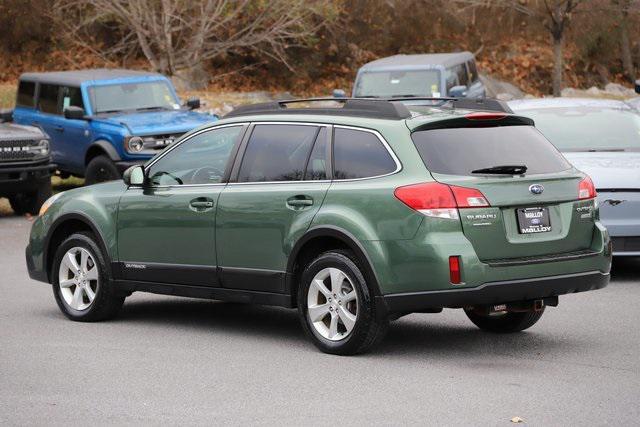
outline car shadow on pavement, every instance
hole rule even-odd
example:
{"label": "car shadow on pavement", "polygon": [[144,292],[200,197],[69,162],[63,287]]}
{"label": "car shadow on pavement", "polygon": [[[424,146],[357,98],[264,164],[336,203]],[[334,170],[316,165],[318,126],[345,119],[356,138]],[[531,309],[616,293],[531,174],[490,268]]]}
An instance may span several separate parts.
{"label": "car shadow on pavement", "polygon": [[640,257],[614,257],[611,273],[611,279],[617,282],[621,281],[622,282],[637,281],[640,277]]}

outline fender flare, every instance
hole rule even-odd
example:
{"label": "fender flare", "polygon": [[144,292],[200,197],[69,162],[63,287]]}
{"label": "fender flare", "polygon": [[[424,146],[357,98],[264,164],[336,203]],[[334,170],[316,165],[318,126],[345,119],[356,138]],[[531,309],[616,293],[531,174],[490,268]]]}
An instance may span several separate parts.
{"label": "fender flare", "polygon": [[[113,144],[105,140],[97,140],[91,144],[87,149],[86,153],[89,153],[93,148],[98,147],[108,155],[111,160],[115,162],[122,160],[116,149],[114,148]],[[85,162],[87,156],[85,153]]]}
{"label": "fender flare", "polygon": [[97,240],[96,243],[103,252],[108,270],[109,269],[108,273],[111,279],[114,279],[111,269],[111,265],[112,261],[109,256],[109,253],[104,242],[104,239],[98,228],[93,221],[85,214],[78,212],[72,212],[61,215],[51,225],[44,240],[43,253],[44,268],[50,283],[51,283],[50,271],[49,258],[50,241],[56,230],[64,223],[70,220],[76,220],[82,222],[90,228]]}
{"label": "fender flare", "polygon": [[372,263],[365,249],[353,234],[341,228],[327,225],[310,228],[295,244],[289,256],[287,264],[287,276],[292,278],[294,273],[295,262],[300,252],[307,242],[315,238],[322,237],[330,237],[338,239],[348,247],[356,256],[364,270],[365,277],[372,285],[375,297],[382,295],[377,277],[373,268]]}

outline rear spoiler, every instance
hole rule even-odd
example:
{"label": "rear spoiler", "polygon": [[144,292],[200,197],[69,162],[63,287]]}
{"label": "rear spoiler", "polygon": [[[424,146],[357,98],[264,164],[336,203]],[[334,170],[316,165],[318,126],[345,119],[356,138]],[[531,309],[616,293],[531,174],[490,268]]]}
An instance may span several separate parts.
{"label": "rear spoiler", "polygon": [[413,129],[412,132],[437,129],[458,128],[472,128],[487,127],[510,126],[534,126],[535,124],[533,120],[527,117],[519,116],[511,114],[499,113],[480,113],[476,112],[465,115],[437,121],[425,123]]}

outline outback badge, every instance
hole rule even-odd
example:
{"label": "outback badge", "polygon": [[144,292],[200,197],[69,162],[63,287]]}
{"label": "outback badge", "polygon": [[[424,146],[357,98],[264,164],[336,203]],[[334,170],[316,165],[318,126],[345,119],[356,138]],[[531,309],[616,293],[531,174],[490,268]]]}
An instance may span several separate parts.
{"label": "outback badge", "polygon": [[533,194],[538,195],[543,193],[544,189],[543,185],[539,184],[531,184],[533,185],[529,186],[529,191]]}

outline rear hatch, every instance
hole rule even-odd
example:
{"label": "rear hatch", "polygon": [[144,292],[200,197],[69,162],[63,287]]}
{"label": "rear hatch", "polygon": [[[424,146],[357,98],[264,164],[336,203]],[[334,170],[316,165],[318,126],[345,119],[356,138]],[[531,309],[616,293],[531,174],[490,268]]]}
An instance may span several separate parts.
{"label": "rear hatch", "polygon": [[[444,184],[476,190],[482,194],[490,206],[484,206],[476,201],[475,206],[458,209],[464,235],[470,240],[479,258],[484,261],[536,257],[585,251],[591,247],[595,218],[594,191],[589,179],[570,165],[562,155],[525,118],[521,123],[513,116],[508,116],[509,120],[503,121],[504,116],[487,115],[485,120],[456,120],[450,123],[456,127],[422,128],[412,133],[413,140],[425,164],[436,181]],[[579,188],[583,189],[582,200],[579,200]]]}

